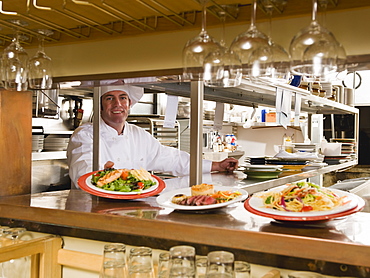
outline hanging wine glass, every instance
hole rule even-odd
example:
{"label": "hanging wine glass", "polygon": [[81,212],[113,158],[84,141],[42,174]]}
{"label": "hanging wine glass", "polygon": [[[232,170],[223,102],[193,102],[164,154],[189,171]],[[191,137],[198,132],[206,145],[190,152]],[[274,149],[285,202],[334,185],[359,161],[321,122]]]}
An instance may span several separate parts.
{"label": "hanging wine glass", "polygon": [[219,13],[222,23],[222,37],[220,42],[221,48],[207,55],[204,61],[204,77],[205,85],[211,87],[235,87],[240,85],[242,77],[242,63],[238,55],[227,47],[226,48],[225,35],[225,26],[226,14],[224,10]]}
{"label": "hanging wine glass", "polygon": [[4,49],[2,57],[2,72],[4,81],[4,85],[5,89],[10,90],[19,91],[23,91],[27,90],[28,84],[28,55],[20,43],[20,35],[18,30],[16,30],[15,35],[10,45]]}
{"label": "hanging wine glass", "polygon": [[269,26],[268,45],[259,47],[251,53],[249,60],[249,64],[251,65],[250,77],[251,79],[266,80],[270,82],[279,83],[288,83],[290,79],[290,56],[286,50],[280,45],[275,43],[272,39],[272,17],[273,5],[269,2],[272,0],[267,0],[263,2],[265,10],[269,17]]}
{"label": "hanging wine glass", "polygon": [[230,49],[236,53],[240,57],[242,64],[243,77],[248,78],[250,74],[251,68],[249,62],[250,56],[253,51],[260,47],[264,46],[268,46],[268,37],[257,29],[255,23],[257,4],[256,0],[253,0],[252,6],[251,23],[249,29],[245,32],[242,33],[235,38],[231,44]]}
{"label": "hanging wine glass", "polygon": [[[337,71],[329,75],[328,78],[329,81],[339,80],[343,80],[346,76],[348,71],[347,68],[347,57],[345,49],[342,44],[337,41],[336,51],[338,56],[337,57]],[[328,0],[318,0],[318,3],[321,8],[322,17],[321,21],[321,25],[325,28],[327,28],[326,23]]]}
{"label": "hanging wine glass", "polygon": [[292,40],[290,46],[290,50],[292,61],[291,70],[293,74],[305,76],[307,81],[326,81],[329,75],[337,71],[338,45],[339,45],[333,34],[319,24],[316,19],[317,9],[317,0],[313,0],[312,20],[309,26],[301,30]]}
{"label": "hanging wine glass", "polygon": [[203,66],[204,60],[207,55],[220,49],[221,47],[219,43],[207,33],[206,28],[206,4],[209,0],[199,0],[202,6],[202,28],[200,34],[187,42],[183,50],[183,75],[185,79],[192,80],[203,80],[203,72],[204,74]]}
{"label": "hanging wine glass", "polygon": [[38,36],[39,42],[39,47],[37,52],[34,57],[29,60],[29,87],[32,89],[52,89],[52,63],[51,58],[46,55],[44,49],[44,36],[50,36],[53,32],[50,30],[41,29],[36,31],[41,35]]}

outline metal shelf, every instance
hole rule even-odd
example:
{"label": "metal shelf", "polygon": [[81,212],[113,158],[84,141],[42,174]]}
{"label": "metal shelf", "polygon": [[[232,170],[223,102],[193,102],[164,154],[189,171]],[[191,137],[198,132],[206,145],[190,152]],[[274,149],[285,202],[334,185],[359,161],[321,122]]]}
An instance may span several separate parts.
{"label": "metal shelf", "polygon": [[[316,96],[305,90],[286,84],[256,84],[243,80],[241,86],[230,88],[216,88],[204,87],[204,99],[207,100],[225,103],[255,107],[260,105],[270,107],[275,107],[276,93],[276,88],[280,88],[285,90],[289,90],[302,96],[302,112],[307,112],[313,114],[358,114],[358,109],[347,105]],[[190,97],[191,88],[190,87],[191,82],[169,81],[158,81],[160,82],[141,84],[134,84],[145,88],[147,92],[163,92],[184,97]]]}
{"label": "metal shelf", "polygon": [[351,161],[345,162],[340,164],[330,165],[324,167],[316,170],[312,170],[304,172],[275,179],[263,180],[261,181],[257,179],[245,179],[239,182],[238,181],[238,186],[247,190],[250,194],[268,189],[284,184],[298,181],[303,180],[327,173],[338,171],[343,171],[354,166],[358,163],[356,159]]}
{"label": "metal shelf", "polygon": [[66,156],[66,151],[47,151],[43,152],[32,152],[32,161],[47,160],[64,159],[68,158]]}

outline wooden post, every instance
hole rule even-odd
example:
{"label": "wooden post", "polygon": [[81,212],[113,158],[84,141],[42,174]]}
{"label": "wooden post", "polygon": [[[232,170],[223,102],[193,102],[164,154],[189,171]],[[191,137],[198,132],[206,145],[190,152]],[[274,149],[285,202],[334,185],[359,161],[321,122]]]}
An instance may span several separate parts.
{"label": "wooden post", "polygon": [[26,194],[31,193],[31,171],[32,149],[32,92],[22,92],[2,90],[0,92],[0,196],[6,196]]}

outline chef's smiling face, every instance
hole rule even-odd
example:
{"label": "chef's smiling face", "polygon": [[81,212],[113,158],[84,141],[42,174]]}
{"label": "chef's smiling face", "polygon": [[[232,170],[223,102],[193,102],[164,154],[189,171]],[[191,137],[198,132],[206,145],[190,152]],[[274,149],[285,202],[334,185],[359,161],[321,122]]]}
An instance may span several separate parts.
{"label": "chef's smiling face", "polygon": [[105,122],[109,125],[116,125],[122,123],[124,123],[128,116],[129,108],[130,110],[131,101],[127,93],[122,91],[111,91],[103,95],[101,101],[101,105],[102,109],[101,112],[101,116]]}

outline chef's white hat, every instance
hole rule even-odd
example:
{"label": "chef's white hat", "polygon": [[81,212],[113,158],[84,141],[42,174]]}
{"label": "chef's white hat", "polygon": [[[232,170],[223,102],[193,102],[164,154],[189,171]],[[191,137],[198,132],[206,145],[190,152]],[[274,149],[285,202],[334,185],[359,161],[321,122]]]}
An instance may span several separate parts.
{"label": "chef's white hat", "polygon": [[109,85],[101,85],[100,90],[101,96],[109,92],[114,91],[123,91],[127,93],[131,101],[131,107],[135,104],[140,100],[144,93],[144,88],[139,87],[125,84],[124,85],[122,81],[120,82],[110,82]]}

